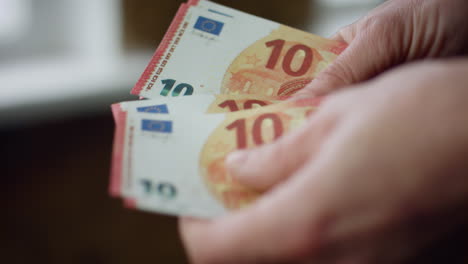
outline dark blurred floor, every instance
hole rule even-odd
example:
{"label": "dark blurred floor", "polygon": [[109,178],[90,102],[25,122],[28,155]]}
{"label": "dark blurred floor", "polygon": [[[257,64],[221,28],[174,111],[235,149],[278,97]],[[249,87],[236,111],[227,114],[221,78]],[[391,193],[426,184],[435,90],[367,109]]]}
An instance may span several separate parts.
{"label": "dark blurred floor", "polygon": [[114,126],[110,110],[107,114],[91,118],[82,118],[65,121],[57,121],[46,124],[0,132],[1,143],[0,156],[2,167],[0,174],[0,199],[6,203],[6,211],[0,219],[0,263],[7,263],[135,263],[187,263],[178,236],[175,218],[129,210],[122,207],[120,200],[110,198],[108,194],[108,179]]}

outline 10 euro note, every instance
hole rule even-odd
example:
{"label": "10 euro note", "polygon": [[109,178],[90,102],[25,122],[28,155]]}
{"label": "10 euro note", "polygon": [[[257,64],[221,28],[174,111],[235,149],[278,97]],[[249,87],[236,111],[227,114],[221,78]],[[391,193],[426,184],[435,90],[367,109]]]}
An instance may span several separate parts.
{"label": "10 euro note", "polygon": [[327,39],[264,19],[208,1],[191,0],[188,4],[183,4],[180,8],[171,24],[169,29],[143,74],[131,92],[146,98],[156,98],[160,96],[175,96],[205,93],[222,94],[254,94],[268,96],[288,96],[301,89],[334,60],[346,47],[344,43]]}
{"label": "10 euro note", "polygon": [[[224,165],[225,156],[234,150],[249,148],[271,142],[293,129],[299,127],[316,108],[319,101],[315,99],[305,99],[297,101],[286,101],[255,109],[224,114],[204,114],[179,111],[165,114],[161,113],[155,114],[134,111],[126,113],[123,127],[128,131],[127,142],[117,142],[126,148],[127,156],[114,155],[114,164],[128,163],[127,166],[120,166],[120,170],[126,168],[128,189],[120,194],[128,206],[142,210],[174,215],[183,215],[207,218],[219,215],[227,211],[242,208],[255,200],[260,194],[256,191],[242,185],[231,178]],[[111,187],[122,190],[119,179],[113,176]]]}
{"label": "10 euro note", "polygon": [[215,95],[205,94],[203,95],[186,96],[178,98],[172,98],[160,97],[156,99],[124,102],[112,106],[116,127],[114,141],[113,162],[111,174],[112,183],[110,191],[112,196],[120,196],[132,193],[132,183],[129,178],[132,164],[131,150],[134,127],[129,125],[126,118],[136,113],[142,113],[150,116],[159,114],[168,115],[200,114],[209,113],[226,113],[257,108],[280,102],[280,98],[273,99],[262,96],[240,95]]}

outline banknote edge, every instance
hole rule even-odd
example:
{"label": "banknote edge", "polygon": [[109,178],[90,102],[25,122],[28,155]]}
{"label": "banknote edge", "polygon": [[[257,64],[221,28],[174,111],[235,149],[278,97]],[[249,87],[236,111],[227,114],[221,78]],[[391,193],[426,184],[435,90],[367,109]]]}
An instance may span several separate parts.
{"label": "banknote edge", "polygon": [[184,3],[180,6],[175,16],[162,40],[160,44],[153,55],[150,61],[145,70],[133,88],[130,94],[139,95],[146,85],[152,74],[154,70],[169,47],[172,40],[175,36],[179,27],[183,20],[188,10],[192,3],[197,4],[199,0],[190,0],[188,4]]}
{"label": "banknote edge", "polygon": [[128,209],[132,209],[133,210],[138,209],[137,202],[137,200],[133,198],[129,198],[127,197],[123,199],[123,207]]}
{"label": "banknote edge", "polygon": [[114,143],[113,147],[112,156],[112,161],[110,179],[110,183],[109,192],[112,197],[118,197],[121,195],[122,175],[123,150],[124,144],[127,113],[121,109],[120,104],[113,104],[111,107],[115,123]]}
{"label": "banknote edge", "polygon": [[201,0],[190,0],[186,3],[190,6],[197,6],[200,1]]}

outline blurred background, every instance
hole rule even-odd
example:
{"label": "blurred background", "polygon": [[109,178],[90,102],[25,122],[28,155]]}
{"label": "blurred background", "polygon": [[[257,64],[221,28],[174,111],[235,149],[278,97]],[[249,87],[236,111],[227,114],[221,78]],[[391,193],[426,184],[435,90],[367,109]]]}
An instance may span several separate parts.
{"label": "blurred background", "polygon": [[[128,93],[141,74],[170,23],[181,1],[177,0],[0,0],[0,137],[2,141],[0,149],[1,171],[0,197],[6,202],[6,210],[0,218],[0,261],[7,263],[187,263],[178,235],[175,218],[123,209],[120,201],[109,197],[107,190],[113,134],[113,122],[109,105],[114,102],[138,99]],[[330,36],[342,26],[349,24],[378,4],[381,0],[297,0],[293,1],[271,0],[226,0],[218,2],[263,17],[324,36]]]}

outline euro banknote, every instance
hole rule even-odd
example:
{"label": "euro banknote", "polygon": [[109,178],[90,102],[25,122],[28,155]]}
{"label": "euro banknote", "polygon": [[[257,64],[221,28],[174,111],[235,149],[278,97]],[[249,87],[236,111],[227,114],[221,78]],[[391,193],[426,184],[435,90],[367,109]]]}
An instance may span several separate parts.
{"label": "euro banknote", "polygon": [[327,39],[264,19],[205,0],[192,0],[180,7],[165,36],[143,74],[131,92],[146,98],[156,98],[162,96],[173,96],[209,93],[216,94],[252,94],[268,96],[288,96],[301,89],[338,56],[347,45],[337,41]]}
{"label": "euro banknote", "polygon": [[127,117],[137,113],[146,114],[149,116],[161,114],[168,115],[200,114],[209,113],[228,113],[243,110],[247,110],[269,105],[279,102],[281,98],[276,98],[276,100],[262,96],[242,95],[214,95],[207,94],[203,95],[186,96],[178,98],[168,98],[162,97],[151,100],[144,100],[123,102],[112,106],[116,127],[114,145],[113,164],[111,174],[111,178],[119,180],[118,188],[114,185],[111,186],[111,195],[116,196],[131,193],[131,186],[129,179],[132,157],[130,152],[133,129],[126,121]]}
{"label": "euro banknote", "polygon": [[228,113],[208,114],[201,111],[192,111],[188,108],[180,109],[184,104],[167,104],[168,111],[144,112],[131,110],[139,107],[117,104],[112,107],[117,122],[113,163],[113,170],[111,182],[111,191],[113,195],[123,197],[126,205],[133,208],[166,214],[192,216],[206,218],[217,216],[227,211],[242,208],[255,200],[261,193],[242,185],[230,176],[224,165],[224,160],[227,154],[235,150],[249,148],[272,142],[291,130],[300,126],[319,104],[319,99],[303,99],[296,101],[286,101],[253,109]]}
{"label": "euro banknote", "polygon": [[201,95],[185,96],[179,98],[167,97],[159,97],[154,99],[122,102],[118,104],[121,109],[126,112],[154,113],[169,114],[169,108],[171,108],[171,115],[176,111],[198,113],[218,113],[233,112],[243,110],[249,110],[258,107],[265,106],[280,102],[283,100],[288,99],[288,97],[270,97],[258,95],[238,95],[216,94],[199,94]]}

